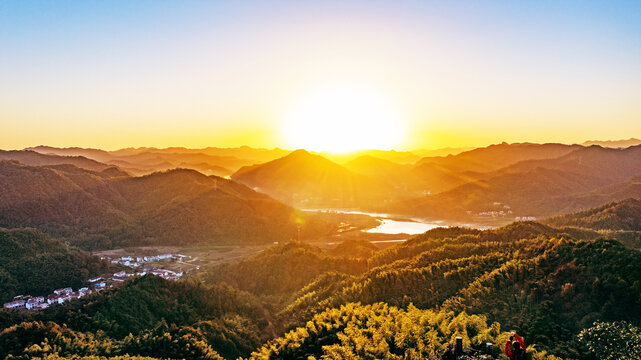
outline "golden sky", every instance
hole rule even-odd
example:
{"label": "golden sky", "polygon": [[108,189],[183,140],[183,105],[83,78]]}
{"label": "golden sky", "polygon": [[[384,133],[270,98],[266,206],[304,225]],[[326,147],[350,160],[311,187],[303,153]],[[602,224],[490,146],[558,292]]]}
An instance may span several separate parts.
{"label": "golden sky", "polygon": [[303,147],[306,140],[318,150],[345,150],[347,145],[404,149],[477,146],[504,141],[560,142],[641,137],[641,2],[559,2],[438,2],[332,1],[309,4],[302,2],[174,2],[140,1],[36,3],[26,2],[0,2],[0,148],[21,148],[40,144],[114,149],[131,146],[218,146]]}

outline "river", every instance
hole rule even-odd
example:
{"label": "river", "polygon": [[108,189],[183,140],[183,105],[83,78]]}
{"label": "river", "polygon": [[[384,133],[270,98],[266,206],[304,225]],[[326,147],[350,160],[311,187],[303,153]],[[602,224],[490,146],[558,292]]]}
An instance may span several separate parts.
{"label": "river", "polygon": [[379,219],[380,225],[374,228],[369,229],[364,231],[370,233],[397,234],[407,234],[411,235],[420,234],[432,229],[444,226],[439,224],[433,223],[428,223],[412,221],[402,221],[387,219]]}
{"label": "river", "polygon": [[354,214],[367,215],[376,218],[380,223],[378,226],[367,230],[362,231],[369,233],[394,234],[404,234],[413,235],[420,234],[432,229],[440,227],[450,226],[442,221],[429,221],[421,219],[411,218],[405,218],[402,220],[397,220],[398,216],[392,214],[378,213],[374,213],[348,210],[332,209],[325,210],[321,209],[306,209],[303,211],[311,211],[322,212],[329,211],[348,214]]}

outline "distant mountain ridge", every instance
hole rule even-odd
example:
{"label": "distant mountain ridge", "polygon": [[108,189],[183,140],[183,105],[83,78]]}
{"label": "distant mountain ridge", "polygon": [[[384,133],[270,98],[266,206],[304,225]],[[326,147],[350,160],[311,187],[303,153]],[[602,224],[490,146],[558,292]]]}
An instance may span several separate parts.
{"label": "distant mountain ridge", "polygon": [[[416,155],[410,152],[378,151],[363,151],[363,155],[339,164],[320,155],[302,150],[297,151],[256,149],[246,147],[227,149],[214,148],[198,149],[173,148],[161,149],[146,148],[124,149],[113,152],[91,149],[60,149],[40,147],[40,151],[56,151],[66,154],[80,152],[85,155],[111,157],[110,163],[124,169],[139,166],[148,166],[144,172],[154,168],[173,169],[176,163],[205,173],[224,172],[233,179],[288,204],[303,208],[355,208],[442,219],[506,223],[518,217],[545,217],[584,209],[627,198],[641,196],[641,185],[634,178],[641,175],[641,146],[631,146],[623,149],[581,145],[518,143],[501,143],[458,153],[453,155],[422,158],[414,164],[396,162],[385,158],[395,158],[406,161]],[[233,154],[259,154],[268,158],[282,154],[286,155],[271,160],[243,166],[233,173],[212,163],[226,162],[238,166],[243,162]],[[110,165],[93,163],[91,159],[63,158],[52,160],[56,163],[74,159],[79,165],[97,169]],[[23,152],[32,157],[45,155],[29,152]],[[12,152],[14,157],[21,152]]]}
{"label": "distant mountain ridge", "polygon": [[631,146],[641,145],[641,140],[636,138],[630,138],[626,140],[607,140],[603,141],[595,140],[590,140],[581,144],[585,146],[598,145],[603,147],[618,148],[623,148]]}
{"label": "distant mountain ridge", "polygon": [[0,160],[16,160],[24,164],[33,166],[71,164],[86,169],[94,171],[103,171],[113,166],[105,164],[81,155],[61,155],[51,154],[47,155],[31,150],[0,150]]}
{"label": "distant mountain ridge", "polygon": [[429,217],[468,219],[480,219],[490,216],[497,220],[504,218],[503,222],[509,222],[517,216],[550,216],[562,213],[575,211],[598,205],[625,197],[633,197],[636,187],[630,180],[641,173],[641,146],[629,147],[625,149],[615,149],[592,146],[590,147],[579,147],[565,155],[556,158],[524,160],[494,171],[486,173],[482,179],[472,181],[438,194],[400,202],[391,206],[393,211]]}
{"label": "distant mountain ridge", "polygon": [[[118,166],[136,175],[143,175],[151,172],[166,170],[177,167],[191,168],[209,175],[228,176],[241,167],[270,161],[288,155],[291,151],[278,148],[271,149],[253,148],[246,146],[231,148],[222,148],[210,147],[198,149],[179,147],[160,148],[150,147],[127,148],[111,151],[97,149],[76,147],[60,148],[41,145],[25,149],[45,154],[51,154],[67,156],[82,156],[108,164]],[[362,150],[355,153],[345,154],[338,154],[321,152],[316,154],[338,163],[344,163],[365,155],[375,156],[379,158],[404,164],[412,164],[422,157],[410,151],[380,150]],[[447,149],[425,150],[419,150],[418,154],[432,154],[445,155],[461,151],[460,149],[448,148]]]}
{"label": "distant mountain ridge", "polygon": [[516,163],[525,160],[554,158],[565,155],[581,147],[580,145],[570,145],[554,143],[537,144],[533,143],[514,143],[510,144],[503,142],[503,143],[491,145],[463,152],[456,155],[450,155],[443,157],[426,157],[417,162],[416,166],[431,164],[439,165],[451,171],[467,171],[486,172],[496,170]]}
{"label": "distant mountain ridge", "polygon": [[[42,146],[27,149],[45,154],[62,155],[79,155],[121,168],[135,175],[143,175],[158,171],[164,171],[179,167],[190,168],[209,175],[228,176],[238,167],[268,158],[270,150],[264,150],[264,154],[260,150],[256,150],[256,154],[263,154],[256,159],[252,158],[247,159],[225,154],[228,151],[214,151],[210,149],[197,149],[175,148],[164,149],[148,148],[124,149],[113,151],[106,151],[97,149],[77,148],[59,148]],[[279,151],[275,156],[281,155]],[[238,151],[248,152],[243,150]]]}
{"label": "distant mountain ridge", "polygon": [[241,168],[234,174],[232,178],[273,196],[288,203],[302,206],[339,207],[358,207],[371,208],[375,201],[379,204],[443,192],[464,184],[486,179],[490,172],[526,159],[547,159],[565,155],[582,146],[578,145],[548,144],[509,144],[503,143],[443,157],[422,158],[415,165],[398,163],[371,155],[367,153],[340,165],[304,150],[298,150],[282,158],[265,163]]}

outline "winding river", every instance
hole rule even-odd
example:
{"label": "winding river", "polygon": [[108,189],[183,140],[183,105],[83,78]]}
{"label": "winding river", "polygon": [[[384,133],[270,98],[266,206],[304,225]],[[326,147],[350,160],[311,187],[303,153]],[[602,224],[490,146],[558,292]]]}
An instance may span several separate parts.
{"label": "winding river", "polygon": [[305,209],[305,211],[317,211],[321,212],[328,211],[347,214],[357,214],[370,216],[377,219],[380,223],[378,226],[367,230],[362,231],[369,233],[394,234],[404,234],[413,235],[420,234],[432,229],[439,227],[445,227],[450,225],[440,221],[427,221],[422,219],[410,218],[401,220],[397,220],[398,216],[382,213],[375,213],[355,211],[335,209],[324,210],[318,209]]}

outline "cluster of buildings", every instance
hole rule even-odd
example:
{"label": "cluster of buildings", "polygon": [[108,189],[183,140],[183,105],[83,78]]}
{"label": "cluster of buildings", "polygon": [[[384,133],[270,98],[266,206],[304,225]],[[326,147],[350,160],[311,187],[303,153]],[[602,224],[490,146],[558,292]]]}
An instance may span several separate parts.
{"label": "cluster of buildings", "polygon": [[168,280],[177,280],[183,276],[183,272],[177,272],[163,269],[155,268],[149,265],[150,263],[164,261],[183,261],[186,259],[191,259],[191,256],[179,254],[158,254],[160,255],[146,256],[139,256],[135,257],[129,256],[124,256],[114,259],[110,257],[102,257],[103,260],[107,260],[114,264],[120,264],[135,269],[135,273],[129,273],[122,271],[115,273],[110,280],[114,282],[123,282],[126,278],[134,276],[143,276],[147,274],[152,274]]}
{"label": "cluster of buildings", "polygon": [[517,217],[516,216],[515,221],[536,221],[537,219],[536,217],[530,216],[525,216],[521,217]]}
{"label": "cluster of buildings", "polygon": [[33,297],[29,295],[19,295],[15,297],[12,302],[4,303],[3,307],[9,309],[19,309],[34,310],[45,309],[52,305],[61,304],[67,301],[80,298],[84,296],[107,288],[106,283],[99,278],[99,279],[92,283],[92,288],[86,287],[81,288],[77,291],[73,291],[72,287],[63,288],[55,290],[53,293],[48,295],[46,299],[42,296]]}
{"label": "cluster of buildings", "polygon": [[170,270],[158,269],[154,269],[149,272],[149,273],[163,278],[167,280],[177,280],[182,277],[183,273],[184,272],[175,272]]}
{"label": "cluster of buildings", "polygon": [[[183,272],[177,272],[169,270],[151,268],[144,271],[139,271],[135,273],[129,273],[122,271],[113,274],[106,280],[101,277],[89,279],[90,286],[81,288],[76,291],[69,287],[58,289],[46,297],[42,296],[33,297],[29,295],[18,295],[10,302],[4,303],[3,307],[9,309],[19,309],[34,310],[45,309],[52,305],[61,304],[70,300],[77,299],[92,293],[100,291],[104,289],[113,287],[115,284],[123,282],[129,277],[142,276],[149,274],[155,275],[163,278],[167,280],[177,280],[183,276]],[[166,255],[159,255],[160,259],[170,259],[170,257],[163,257]],[[124,257],[116,260],[121,262]],[[125,259],[124,261],[133,261]]]}
{"label": "cluster of buildings", "polygon": [[118,264],[133,268],[136,268],[148,263],[156,262],[164,260],[168,260],[183,261],[186,259],[191,258],[190,256],[179,254],[159,254],[161,255],[148,256],[136,257],[128,256],[124,256],[114,259],[110,257],[100,257],[104,260],[108,260],[114,264]]}
{"label": "cluster of buildings", "polygon": [[[499,202],[495,202],[491,205],[494,207],[494,210],[485,211],[481,212],[478,213],[478,216],[487,217],[503,217],[511,215],[513,213],[510,206]],[[468,214],[470,213],[468,210]]]}
{"label": "cluster of buildings", "polygon": [[501,210],[497,211],[491,211],[479,212],[478,214],[479,216],[492,217],[503,217],[512,214],[512,211],[510,210],[507,211]]}
{"label": "cluster of buildings", "polygon": [[183,276],[183,272],[177,272],[170,270],[154,268],[147,264],[164,260],[175,261],[181,261],[192,257],[179,254],[161,254],[159,255],[139,257],[124,256],[114,259],[107,257],[102,257],[103,260],[108,260],[115,264],[120,264],[132,268],[136,268],[135,273],[128,273],[125,271],[120,271],[113,274],[109,277],[97,277],[89,280],[90,286],[75,291],[70,287],[58,289],[46,297],[43,296],[33,297],[29,295],[18,295],[10,302],[4,303],[4,308],[11,309],[20,309],[33,310],[44,309],[52,305],[61,304],[67,301],[80,298],[84,296],[104,289],[113,287],[115,284],[123,282],[129,277],[142,276],[149,274],[155,275],[163,278],[167,280],[177,280]]}
{"label": "cluster of buildings", "polygon": [[124,271],[116,272],[110,280],[114,282],[124,282],[126,278],[130,277],[139,276],[143,276],[147,274],[155,275],[163,278],[167,280],[177,280],[183,276],[183,272],[175,272],[170,270],[160,269],[151,269],[147,271],[142,271],[134,273],[128,273]]}

